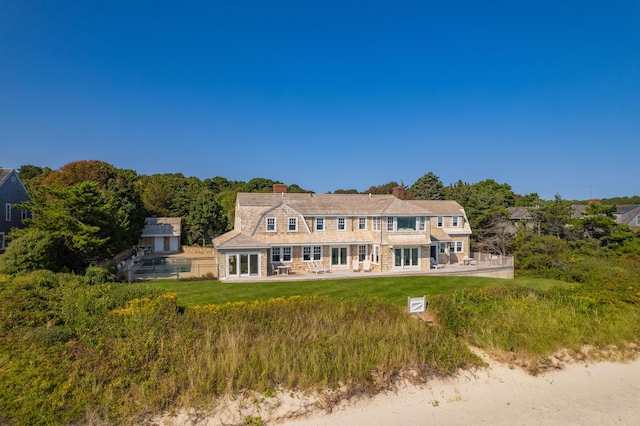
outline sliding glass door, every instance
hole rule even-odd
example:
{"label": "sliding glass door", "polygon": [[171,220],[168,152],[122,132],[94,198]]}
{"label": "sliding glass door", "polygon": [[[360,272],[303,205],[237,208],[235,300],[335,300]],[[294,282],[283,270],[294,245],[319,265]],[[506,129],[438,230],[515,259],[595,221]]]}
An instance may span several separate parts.
{"label": "sliding glass door", "polygon": [[231,278],[234,277],[259,276],[259,257],[258,253],[229,253],[227,256],[227,277]]}
{"label": "sliding glass door", "polygon": [[406,247],[402,248],[394,248],[394,269],[415,269],[419,268],[419,263],[420,251],[419,247]]}

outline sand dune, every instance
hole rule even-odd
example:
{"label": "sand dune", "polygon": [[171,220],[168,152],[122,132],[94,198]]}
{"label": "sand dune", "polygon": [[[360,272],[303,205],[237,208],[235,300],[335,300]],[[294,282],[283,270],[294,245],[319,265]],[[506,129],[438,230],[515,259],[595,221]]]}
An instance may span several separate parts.
{"label": "sand dune", "polygon": [[640,425],[640,360],[624,364],[620,363],[572,364],[559,371],[547,372],[535,377],[519,369],[512,369],[505,365],[492,362],[489,368],[472,373],[464,373],[455,379],[437,380],[421,387],[409,386],[401,388],[397,392],[380,395],[343,406],[328,415],[314,414],[305,419],[291,420],[280,423],[289,426],[350,425],[582,425]]}
{"label": "sand dune", "polygon": [[454,378],[433,380],[423,386],[403,385],[394,392],[383,393],[371,398],[356,398],[338,404],[329,415],[323,408],[323,402],[316,396],[305,396],[282,392],[275,396],[249,395],[234,398],[219,404],[215,412],[181,412],[152,419],[152,424],[167,426],[209,426],[239,424],[252,420],[269,425],[296,426],[319,426],[342,425],[357,426],[396,425],[640,425],[640,359],[626,363],[614,363],[610,362],[569,364],[562,369],[531,376],[523,370],[489,360],[489,367],[473,372],[464,371]]}

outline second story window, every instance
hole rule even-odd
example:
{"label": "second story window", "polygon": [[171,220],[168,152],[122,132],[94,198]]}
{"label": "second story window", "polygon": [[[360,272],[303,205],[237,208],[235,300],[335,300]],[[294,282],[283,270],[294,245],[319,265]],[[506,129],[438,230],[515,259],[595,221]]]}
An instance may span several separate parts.
{"label": "second story window", "polygon": [[9,203],[6,204],[5,213],[5,220],[7,221],[11,221],[12,205]]}
{"label": "second story window", "polygon": [[379,217],[374,217],[372,227],[373,227],[373,231],[380,231],[381,229],[381,218]]}
{"label": "second story window", "polygon": [[315,227],[316,231],[324,231],[325,229],[325,222],[324,217],[317,217],[315,220]]}
{"label": "second story window", "polygon": [[437,219],[437,226],[438,228],[442,228],[444,225],[444,218],[442,216],[438,216]]}
{"label": "second story window", "polygon": [[276,218],[274,217],[268,217],[266,221],[266,231],[269,232],[275,232],[276,230]]}
{"label": "second story window", "polygon": [[387,231],[391,232],[394,231],[394,218],[392,217],[387,217]]}
{"label": "second story window", "polygon": [[453,216],[452,219],[452,227],[459,227],[459,217],[457,216]]}
{"label": "second story window", "polygon": [[426,229],[426,217],[419,217],[417,218],[418,222],[418,230],[423,231]]}
{"label": "second story window", "polygon": [[362,217],[358,218],[358,229],[361,230],[366,230],[367,228],[367,221],[366,217]]}
{"label": "second story window", "polygon": [[21,212],[22,215],[21,218],[23,221],[27,219],[28,219],[28,211],[24,209]]}
{"label": "second story window", "polygon": [[297,217],[291,217],[289,218],[288,219],[288,231],[292,232],[296,232],[297,230]]}
{"label": "second story window", "polygon": [[345,231],[346,229],[346,218],[342,217],[339,217],[337,220],[337,230],[340,231]]}
{"label": "second story window", "polygon": [[398,217],[397,220],[397,231],[414,231],[417,229],[416,226],[416,217]]}

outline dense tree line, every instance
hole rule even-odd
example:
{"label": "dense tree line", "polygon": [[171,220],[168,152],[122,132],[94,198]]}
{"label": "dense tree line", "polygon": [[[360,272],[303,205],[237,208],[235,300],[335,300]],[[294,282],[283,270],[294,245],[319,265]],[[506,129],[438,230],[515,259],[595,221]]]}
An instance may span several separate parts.
{"label": "dense tree line", "polygon": [[[144,227],[144,217],[181,217],[183,225],[183,244],[210,244],[211,238],[233,228],[235,199],[238,192],[271,192],[274,184],[281,182],[265,178],[255,178],[246,182],[234,181],[218,176],[202,180],[179,173],[169,174],[141,175],[132,170],[119,169],[106,162],[92,160],[69,163],[58,170],[30,165],[20,166],[19,174],[33,199],[23,207],[33,213],[33,218],[27,220],[27,228],[10,232],[10,244],[0,259],[0,272],[10,273],[43,268],[58,271],[83,272],[87,266],[109,259],[119,252],[136,244]],[[591,204],[582,217],[572,217],[571,203],[557,195],[554,200],[543,200],[535,193],[523,195],[515,194],[509,185],[489,179],[474,183],[459,181],[446,187],[433,172],[428,172],[410,186],[394,181],[370,187],[361,193],[391,194],[396,186],[403,186],[409,199],[434,200],[455,200],[464,207],[472,229],[472,250],[503,254],[530,255],[532,240],[551,236],[565,243],[608,247],[620,250],[632,243],[637,243],[638,236],[627,227],[616,224],[613,215],[616,206],[611,203]],[[526,223],[516,229],[507,209],[515,206],[527,208],[531,215]],[[311,192],[291,183],[287,192]],[[360,193],[354,189],[336,189],[334,193]],[[613,199],[631,203],[639,197]]]}

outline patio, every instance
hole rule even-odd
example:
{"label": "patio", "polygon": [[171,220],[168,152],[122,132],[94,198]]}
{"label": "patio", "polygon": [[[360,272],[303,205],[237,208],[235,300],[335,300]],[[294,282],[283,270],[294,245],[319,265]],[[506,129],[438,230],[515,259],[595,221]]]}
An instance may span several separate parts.
{"label": "patio", "polygon": [[408,269],[400,271],[372,272],[355,272],[348,268],[334,269],[324,273],[319,273],[295,271],[291,271],[287,274],[276,274],[260,277],[228,278],[224,282],[246,282],[250,281],[261,282],[294,281],[336,279],[353,279],[371,277],[398,276],[475,276],[510,279],[514,279],[513,257],[505,256],[496,257],[486,256],[479,256],[472,262],[463,262],[447,265],[443,268],[437,269],[433,268],[425,271]]}

